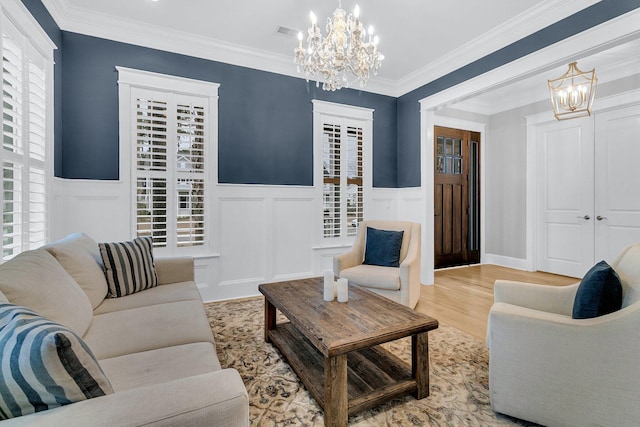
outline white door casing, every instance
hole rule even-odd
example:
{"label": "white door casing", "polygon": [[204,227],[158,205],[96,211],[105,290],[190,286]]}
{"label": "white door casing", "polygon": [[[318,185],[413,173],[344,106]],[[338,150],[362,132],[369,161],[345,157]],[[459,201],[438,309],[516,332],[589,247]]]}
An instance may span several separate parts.
{"label": "white door casing", "polygon": [[537,269],[580,278],[592,266],[594,257],[594,213],[594,179],[593,175],[594,151],[593,121],[590,117],[548,124],[539,126],[536,131],[536,163],[538,167],[537,203],[538,209],[537,240]]}
{"label": "white door casing", "polygon": [[629,244],[640,241],[640,105],[599,113],[595,115],[595,248],[595,262],[602,259],[612,262],[623,247]]}

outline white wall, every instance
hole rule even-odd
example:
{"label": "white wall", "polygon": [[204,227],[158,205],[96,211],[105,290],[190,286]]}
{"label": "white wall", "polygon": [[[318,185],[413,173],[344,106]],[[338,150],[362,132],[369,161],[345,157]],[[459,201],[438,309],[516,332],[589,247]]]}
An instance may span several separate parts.
{"label": "white wall", "polygon": [[490,142],[486,147],[486,190],[483,198],[486,208],[486,252],[497,257],[503,257],[524,260],[526,256],[526,173],[527,169],[526,128],[525,116],[550,109],[546,102],[543,106],[539,103],[490,116],[488,130],[488,138]]}

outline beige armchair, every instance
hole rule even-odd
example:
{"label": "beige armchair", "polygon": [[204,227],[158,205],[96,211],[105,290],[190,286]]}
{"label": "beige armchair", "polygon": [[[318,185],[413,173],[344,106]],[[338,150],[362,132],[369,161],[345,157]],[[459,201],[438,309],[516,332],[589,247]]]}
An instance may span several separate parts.
{"label": "beige armchair", "polygon": [[586,319],[571,319],[574,299],[579,284],[562,287],[546,286],[504,281],[497,281],[495,285],[495,303],[490,310],[487,341],[490,351],[490,368],[489,377],[491,404],[495,411],[548,426],[637,426],[640,419],[640,370],[638,366],[640,347],[640,243],[626,247],[611,265],[620,277],[623,289],[623,301],[621,310],[598,317]]}
{"label": "beige armchair", "polygon": [[[363,221],[360,225],[359,230],[351,251],[333,258],[333,272],[338,277],[347,278],[350,282],[367,288],[390,299],[412,308],[416,307],[420,294],[420,265],[421,227],[418,223],[395,221]],[[382,230],[404,231],[400,254],[400,264],[399,268],[362,264],[365,256],[367,226]]]}

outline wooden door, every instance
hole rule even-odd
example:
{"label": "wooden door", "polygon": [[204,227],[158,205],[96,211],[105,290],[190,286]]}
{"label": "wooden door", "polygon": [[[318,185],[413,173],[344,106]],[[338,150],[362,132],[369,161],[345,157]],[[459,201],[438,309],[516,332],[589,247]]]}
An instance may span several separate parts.
{"label": "wooden door", "polygon": [[594,148],[593,119],[588,117],[538,126],[536,136],[538,186],[537,203],[538,209],[537,240],[537,269],[543,271],[575,277],[582,277],[593,264],[594,254],[594,197],[593,193],[594,183],[593,171],[594,165]]}
{"label": "wooden door", "polygon": [[436,268],[469,264],[479,262],[479,167],[479,133],[436,126],[434,136],[435,163],[434,168],[434,255]]}
{"label": "wooden door", "polygon": [[640,242],[640,168],[637,163],[640,158],[640,105],[596,114],[595,119],[596,136],[595,141],[595,234],[596,238],[595,251],[595,262],[602,260],[613,261],[621,250],[630,243]]}

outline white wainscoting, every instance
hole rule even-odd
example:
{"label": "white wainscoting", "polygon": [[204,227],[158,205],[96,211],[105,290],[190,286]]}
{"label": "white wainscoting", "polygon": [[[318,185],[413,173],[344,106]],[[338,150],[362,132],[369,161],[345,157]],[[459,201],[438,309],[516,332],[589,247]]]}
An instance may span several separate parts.
{"label": "white wainscoting", "polygon": [[[321,275],[323,269],[332,269],[332,257],[349,250],[351,242],[343,241],[337,244],[328,244],[321,239],[321,219],[315,208],[322,205],[316,189],[312,187],[219,184],[214,191],[212,215],[213,241],[210,248],[194,255],[196,283],[205,301],[222,300],[258,295],[258,287],[260,283]],[[120,181],[75,180],[56,179],[52,181],[53,212],[50,239],[56,240],[74,232],[83,231],[99,242],[129,240],[132,236],[130,185]],[[366,219],[395,219],[401,211],[403,219],[415,219],[413,193],[404,189],[371,189],[369,206],[365,208]],[[399,194],[407,195],[402,200],[402,209],[398,206]]]}
{"label": "white wainscoting", "polygon": [[[322,203],[313,187],[220,184],[215,187],[213,200],[212,245],[205,251],[194,255],[196,283],[205,301],[224,300],[259,295],[258,287],[260,283],[318,276],[326,269],[332,269],[332,258],[350,249],[351,242],[328,243],[320,238],[321,218],[316,211]],[[52,184],[52,197],[53,207],[50,240],[56,240],[74,232],[83,231],[99,242],[129,240],[132,236],[130,187],[119,181],[105,181],[53,179]],[[425,204],[421,188],[373,188],[370,192],[365,212],[366,219],[399,220],[421,222],[424,233]],[[483,262],[526,270],[525,260],[487,254]],[[423,237],[422,266],[429,265],[429,255],[432,263],[432,249],[426,248]],[[434,277],[432,271],[423,273],[423,284],[433,284],[424,277]]]}
{"label": "white wainscoting", "polygon": [[129,189],[124,186],[121,181],[71,180],[55,178],[51,181],[53,210],[51,215],[50,240],[58,240],[73,232],[83,231],[99,242],[129,240],[131,230]]}

